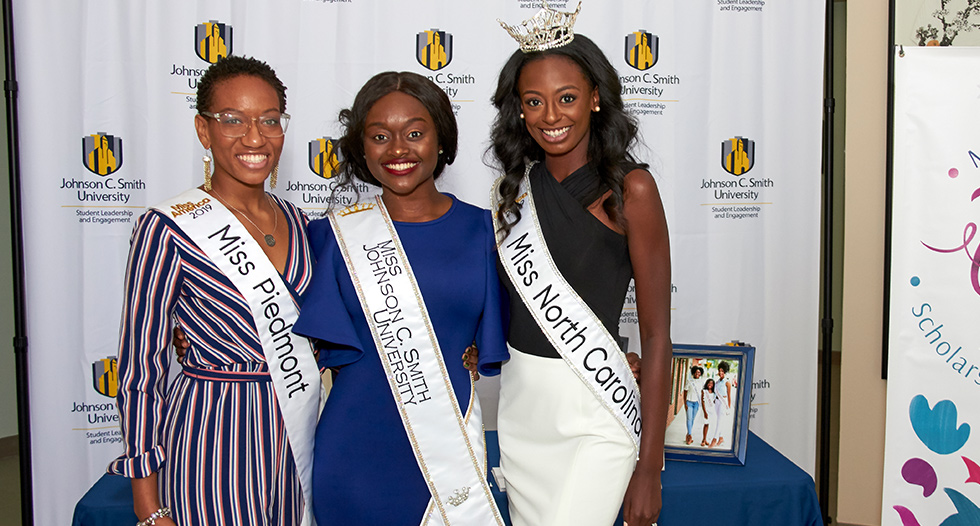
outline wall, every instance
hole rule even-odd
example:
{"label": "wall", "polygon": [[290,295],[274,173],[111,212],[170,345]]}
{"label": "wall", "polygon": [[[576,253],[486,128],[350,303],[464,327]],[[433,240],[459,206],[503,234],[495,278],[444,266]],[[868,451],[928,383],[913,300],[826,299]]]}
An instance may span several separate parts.
{"label": "wall", "polygon": [[880,379],[881,359],[883,292],[886,116],[888,33],[888,0],[853,1],[847,3],[848,13],[846,65],[845,174],[843,310],[841,328],[842,343],[840,413],[839,493],[836,520],[841,523],[867,525],[880,524],[884,434],[885,382]]}

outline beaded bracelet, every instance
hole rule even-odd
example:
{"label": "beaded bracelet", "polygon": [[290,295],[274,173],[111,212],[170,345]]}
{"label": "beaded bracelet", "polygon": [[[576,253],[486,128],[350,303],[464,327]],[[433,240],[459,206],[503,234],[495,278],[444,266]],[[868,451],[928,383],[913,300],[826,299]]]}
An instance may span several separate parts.
{"label": "beaded bracelet", "polygon": [[162,507],[154,512],[148,517],[144,520],[137,523],[136,526],[155,526],[156,522],[156,519],[166,517],[171,517],[171,511],[169,507]]}

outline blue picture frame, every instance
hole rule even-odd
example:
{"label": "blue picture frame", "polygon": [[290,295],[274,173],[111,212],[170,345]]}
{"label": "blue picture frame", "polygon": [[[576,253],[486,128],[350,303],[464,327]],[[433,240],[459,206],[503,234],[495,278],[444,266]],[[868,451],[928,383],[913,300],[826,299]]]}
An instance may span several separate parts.
{"label": "blue picture frame", "polygon": [[[670,460],[717,463],[721,464],[744,465],[749,429],[750,408],[755,348],[747,345],[708,345],[674,344],[671,371],[670,408],[665,446],[665,457]],[[714,392],[713,386],[718,386],[718,393]],[[696,413],[690,418],[692,407]]]}

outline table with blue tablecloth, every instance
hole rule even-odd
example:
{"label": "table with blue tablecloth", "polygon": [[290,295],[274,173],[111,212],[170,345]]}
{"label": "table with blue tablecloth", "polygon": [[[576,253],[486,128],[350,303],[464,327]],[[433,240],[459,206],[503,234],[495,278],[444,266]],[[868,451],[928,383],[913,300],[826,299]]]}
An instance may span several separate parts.
{"label": "table with blue tablecloth", "polygon": [[[750,432],[744,466],[668,461],[662,477],[663,489],[663,508],[658,526],[710,525],[715,526],[771,525],[788,526],[818,526],[823,524],[813,481],[810,476],[754,434]],[[72,526],[131,526],[136,523],[129,480],[118,476],[104,474],[76,505]],[[491,467],[500,464],[496,432],[490,431],[487,435],[488,462]],[[496,500],[509,524],[505,495],[500,493],[491,475],[490,480]]]}
{"label": "table with blue tablecloth", "polygon": [[813,481],[809,475],[757,436],[750,431],[747,446],[744,466],[672,461],[668,461],[662,477],[663,491],[663,507],[658,526],[710,525],[715,526],[776,526],[818,526],[823,524],[821,512]]}

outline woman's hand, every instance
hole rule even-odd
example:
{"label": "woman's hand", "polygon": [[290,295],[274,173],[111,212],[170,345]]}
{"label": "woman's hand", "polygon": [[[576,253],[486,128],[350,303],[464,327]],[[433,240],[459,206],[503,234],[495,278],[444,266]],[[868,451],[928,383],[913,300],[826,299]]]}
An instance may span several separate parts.
{"label": "woman's hand", "polygon": [[659,471],[652,473],[638,466],[629,483],[624,500],[624,526],[650,526],[656,522],[662,507],[661,483]]}
{"label": "woman's hand", "polygon": [[464,368],[470,371],[474,382],[480,378],[478,370],[478,358],[479,352],[475,342],[474,342],[468,347],[467,347],[462,356],[463,364]]}
{"label": "woman's hand", "polygon": [[642,361],[638,354],[634,352],[626,352],[626,358],[634,377],[637,382],[641,381],[640,380],[641,367]]}
{"label": "woman's hand", "polygon": [[185,356],[190,345],[183,330],[178,326],[174,326],[173,333],[172,344],[175,350],[177,358],[175,360],[182,365]]}

